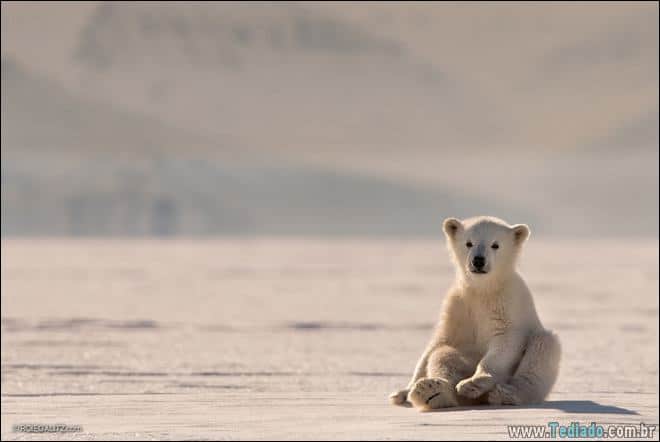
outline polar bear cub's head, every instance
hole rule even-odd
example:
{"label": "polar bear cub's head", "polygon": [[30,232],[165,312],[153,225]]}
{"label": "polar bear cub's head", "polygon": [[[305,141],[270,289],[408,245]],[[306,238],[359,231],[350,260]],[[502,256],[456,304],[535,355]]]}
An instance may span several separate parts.
{"label": "polar bear cub's head", "polygon": [[514,272],[516,260],[522,245],[529,236],[530,232],[528,226],[523,224],[511,225],[500,219],[492,217],[481,216],[462,220],[451,218],[446,219],[443,224],[443,229],[447,238],[450,253],[457,267],[459,274],[467,284],[478,284],[494,281]]}

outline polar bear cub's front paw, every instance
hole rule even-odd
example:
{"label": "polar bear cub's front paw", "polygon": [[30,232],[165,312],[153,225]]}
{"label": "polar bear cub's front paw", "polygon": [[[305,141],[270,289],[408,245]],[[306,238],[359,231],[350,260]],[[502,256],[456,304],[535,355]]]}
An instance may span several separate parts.
{"label": "polar bear cub's front paw", "polygon": [[413,405],[419,409],[424,410],[453,407],[458,405],[455,392],[453,388],[446,379],[439,378],[426,378],[418,380],[410,391],[408,398]]}
{"label": "polar bear cub's front paw", "polygon": [[479,377],[473,377],[465,379],[459,382],[456,387],[457,393],[461,396],[473,399],[475,399],[492,390],[495,385],[494,379],[490,376],[481,376]]}

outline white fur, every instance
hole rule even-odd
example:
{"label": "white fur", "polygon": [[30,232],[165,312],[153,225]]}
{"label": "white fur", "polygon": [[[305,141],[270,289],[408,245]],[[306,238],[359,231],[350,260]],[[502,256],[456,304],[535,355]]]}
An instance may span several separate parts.
{"label": "white fur", "polygon": [[[552,388],[558,374],[560,355],[560,344],[555,334],[544,329],[538,317],[530,291],[516,269],[516,261],[523,244],[529,236],[529,228],[525,225],[510,225],[499,219],[491,217],[478,217],[462,221],[452,218],[445,220],[443,227],[452,259],[456,267],[456,280],[445,299],[440,322],[432,339],[417,364],[412,379],[406,388],[392,394],[389,401],[397,405],[411,404],[422,410],[474,404],[519,405],[542,402]],[[485,256],[484,273],[477,273],[472,263],[475,255]],[[492,248],[496,242],[499,248]]]}

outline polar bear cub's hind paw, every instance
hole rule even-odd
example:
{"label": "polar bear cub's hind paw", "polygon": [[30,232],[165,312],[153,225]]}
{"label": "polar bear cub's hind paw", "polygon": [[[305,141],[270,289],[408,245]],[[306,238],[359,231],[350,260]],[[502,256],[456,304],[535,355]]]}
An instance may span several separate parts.
{"label": "polar bear cub's hind paw", "polygon": [[413,405],[423,411],[441,408],[456,407],[458,404],[454,388],[451,386],[447,380],[440,378],[425,378],[419,380],[410,391],[408,398]]}
{"label": "polar bear cub's hind paw", "polygon": [[488,395],[488,403],[492,405],[521,405],[522,403],[519,397],[517,390],[512,385],[504,384],[497,384],[493,389]]}
{"label": "polar bear cub's hind paw", "polygon": [[457,385],[456,389],[458,394],[471,399],[475,399],[483,395],[492,389],[495,385],[495,381],[489,376],[482,376],[476,378],[474,377],[462,380]]}

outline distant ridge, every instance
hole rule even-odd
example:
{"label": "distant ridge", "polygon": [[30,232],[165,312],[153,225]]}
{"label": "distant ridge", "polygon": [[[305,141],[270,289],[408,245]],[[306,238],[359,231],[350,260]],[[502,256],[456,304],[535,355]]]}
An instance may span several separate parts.
{"label": "distant ridge", "polygon": [[140,236],[249,234],[310,235],[416,235],[437,234],[441,218],[450,214],[470,214],[473,207],[511,213],[523,213],[517,209],[443,191],[408,185],[389,180],[318,168],[302,167],[272,156],[238,155],[236,146],[214,146],[208,141],[139,114],[116,110],[105,104],[77,98],[54,83],[28,72],[12,60],[2,58],[2,235]]}

